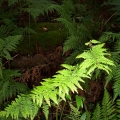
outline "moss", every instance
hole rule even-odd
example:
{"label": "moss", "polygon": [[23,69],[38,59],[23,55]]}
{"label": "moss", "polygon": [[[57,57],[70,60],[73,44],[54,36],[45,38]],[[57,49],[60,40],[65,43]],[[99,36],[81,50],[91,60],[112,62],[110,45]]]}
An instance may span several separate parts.
{"label": "moss", "polygon": [[[33,29],[33,27],[36,32],[37,33],[32,35],[28,36],[30,35],[25,35],[23,40],[21,41],[19,47],[18,45],[18,50],[20,53],[29,54],[33,54],[37,52],[36,49],[36,44],[40,44],[39,45],[42,49],[43,51],[47,51],[51,49],[53,49],[60,45],[62,45],[67,35],[67,31],[66,33],[64,29],[57,29],[60,27],[57,27],[61,24],[56,23],[58,24],[54,23],[46,23],[48,24],[42,23],[44,24],[37,24],[32,26],[32,30]],[[41,31],[41,27],[45,25],[47,26],[49,25],[48,31]],[[30,40],[29,38],[30,36]]]}
{"label": "moss", "polygon": [[52,31],[60,29],[63,29],[63,27],[61,23],[52,23],[48,22],[44,22],[42,23],[32,23],[30,24],[30,28],[31,28],[37,32],[38,33],[44,32],[43,29],[43,27],[46,27],[48,30],[49,32],[51,30]]}

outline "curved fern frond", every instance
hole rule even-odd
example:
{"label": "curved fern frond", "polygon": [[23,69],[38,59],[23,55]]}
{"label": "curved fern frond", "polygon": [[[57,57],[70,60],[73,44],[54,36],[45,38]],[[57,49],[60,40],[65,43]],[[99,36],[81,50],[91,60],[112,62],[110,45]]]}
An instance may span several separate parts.
{"label": "curved fern frond", "polygon": [[31,100],[30,96],[26,95],[20,95],[22,96],[18,96],[18,98],[14,99],[16,100],[12,102],[11,105],[10,105],[7,107],[6,107],[5,111],[1,111],[0,114],[0,116],[3,116],[8,117],[10,115],[12,118],[17,120],[21,114],[25,119],[30,118],[32,120],[33,120],[33,119],[36,115],[38,111],[38,107],[33,101],[32,103],[32,98]]}
{"label": "curved fern frond", "polygon": [[[65,99],[65,97],[68,93],[69,95],[69,90],[71,90],[73,92],[77,92],[77,87],[81,89],[82,89],[81,84],[80,86],[79,82],[85,82],[81,79],[84,78],[89,78],[88,74],[87,76],[86,74],[86,70],[82,71],[78,69],[80,68],[77,66],[72,66],[63,64],[62,66],[66,68],[63,70],[61,70],[57,72],[59,74],[54,75],[53,78],[45,79],[45,82],[41,82],[42,86],[35,87],[33,91],[32,92],[31,97],[32,97],[34,102],[35,102],[40,106],[41,106],[43,99],[44,98],[46,102],[50,105],[50,100],[54,101],[57,105],[58,104],[58,100],[57,96],[60,96],[64,101]],[[46,88],[47,86],[47,90]]]}
{"label": "curved fern frond", "polygon": [[[41,106],[42,104],[44,100],[45,100],[48,105],[50,106],[52,102],[52,101],[57,104],[59,103],[58,98],[60,98],[65,101],[66,99],[66,95],[70,94],[69,93],[69,91],[76,92],[77,92],[78,88],[81,89],[82,89],[82,85],[81,87],[80,83],[85,81],[82,79],[88,79],[92,76],[91,75],[90,73],[94,71],[96,68],[99,69],[105,69],[106,72],[110,71],[110,70],[109,66],[113,66],[114,65],[112,61],[105,57],[110,54],[108,54],[105,48],[103,48],[103,45],[105,44],[100,44],[100,43],[95,41],[95,40],[90,41],[93,43],[98,43],[98,45],[94,45],[90,50],[88,50],[82,54],[81,54],[77,57],[82,58],[84,58],[83,62],[80,64],[78,64],[75,66],[64,64],[61,66],[65,68],[63,70],[59,70],[56,75],[55,75],[51,78],[44,79],[44,82],[41,82],[41,86],[37,86],[32,90],[30,95],[24,95],[20,96],[9,106],[3,111],[0,114],[0,115],[8,117],[9,115],[13,117],[11,118],[18,118],[20,113],[25,118],[29,117],[32,118],[35,114],[37,111],[36,106],[42,107]],[[27,109],[30,109],[30,104],[35,110],[35,112],[32,111],[33,109],[28,113]],[[90,114],[87,114],[86,112],[87,120],[90,118]],[[17,109],[15,113],[11,111],[16,108]],[[102,57],[102,59],[98,60],[96,60],[100,57]],[[109,104],[108,108],[112,106],[113,105],[109,105],[111,102],[109,103],[108,101]],[[94,53],[96,53],[98,54],[94,56]],[[25,107],[22,111],[22,108],[23,106]],[[22,107],[18,107],[18,105],[21,106],[22,106]],[[99,67],[101,65],[103,68]],[[111,110],[110,113],[112,113]],[[104,60],[106,61],[101,61]],[[109,114],[108,115],[111,117]]]}
{"label": "curved fern frond", "polygon": [[76,58],[83,58],[84,60],[84,61],[80,66],[81,69],[85,69],[83,68],[87,67],[88,73],[89,74],[96,69],[100,69],[106,71],[109,75],[109,73],[111,70],[109,66],[114,66],[114,65],[113,61],[107,58],[106,57],[106,56],[110,56],[110,55],[104,47],[103,49],[104,44],[92,45],[90,44],[92,43],[88,43],[91,47],[89,51],[85,51],[85,52],[77,56]]}

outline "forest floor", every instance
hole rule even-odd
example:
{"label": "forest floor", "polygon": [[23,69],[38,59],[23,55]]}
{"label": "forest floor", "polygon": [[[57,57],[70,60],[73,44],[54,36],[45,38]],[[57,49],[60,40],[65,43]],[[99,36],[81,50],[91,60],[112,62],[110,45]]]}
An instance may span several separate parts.
{"label": "forest floor", "polygon": [[[50,50],[46,52],[43,52],[41,48],[39,46],[39,50],[32,56],[27,56],[19,54],[17,54],[14,56],[12,61],[8,62],[9,63],[8,66],[10,69],[15,69],[20,70],[22,74],[21,77],[15,79],[16,81],[26,84],[31,90],[35,86],[42,85],[39,83],[44,81],[42,80],[46,78],[50,78],[59,70],[63,68],[60,66],[64,61],[66,57],[70,54],[70,52],[66,52],[64,56],[62,55],[63,51],[63,50],[62,46],[59,46],[54,49],[55,50]],[[103,89],[104,83],[99,83],[96,81],[90,81],[88,87],[89,85],[89,89],[88,91],[80,90],[79,88],[78,93],[78,95],[81,96],[85,97],[87,103],[95,103],[101,100],[103,96]],[[56,110],[54,106],[50,111],[51,113],[51,120],[56,116],[54,115]],[[70,105],[66,104],[66,109],[64,110],[65,114],[68,114],[70,111],[69,106]],[[71,93],[71,95],[74,102],[75,99],[75,94]],[[112,88],[109,85],[110,89]],[[35,120],[38,120],[36,117]],[[38,113],[41,114],[41,113],[42,112]],[[61,105],[63,104],[62,102]]]}

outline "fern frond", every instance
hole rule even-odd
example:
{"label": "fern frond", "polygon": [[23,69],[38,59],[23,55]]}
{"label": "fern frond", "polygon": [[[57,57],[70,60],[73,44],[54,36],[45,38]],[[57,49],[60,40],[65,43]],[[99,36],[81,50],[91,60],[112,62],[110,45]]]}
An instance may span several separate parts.
{"label": "fern frond", "polygon": [[117,40],[114,47],[114,51],[118,54],[120,53],[120,35],[118,40],[117,38]]}
{"label": "fern frond", "polygon": [[[56,73],[60,73],[55,75],[54,74],[53,78],[45,79],[45,82],[41,82],[42,86],[39,86],[35,88],[34,89],[32,92],[31,97],[32,97],[34,102],[35,102],[39,105],[41,106],[43,98],[44,98],[49,105],[50,105],[50,100],[54,101],[57,104],[58,103],[57,96],[60,96],[64,101],[65,99],[65,97],[69,92],[70,89],[72,92],[77,92],[77,87],[81,89],[82,89],[81,84],[80,86],[79,82],[85,82],[81,79],[84,78],[88,78],[90,77],[86,75],[86,70],[82,71],[80,71],[78,66],[62,65],[67,68],[63,69],[65,70],[61,70]],[[47,86],[47,90],[46,88]]]}
{"label": "fern frond", "polygon": [[81,112],[77,109],[79,108],[74,107],[70,102],[69,106],[70,104],[70,110],[71,108],[69,115],[68,114],[66,118],[68,118],[70,120],[80,120]]}
{"label": "fern frond", "polygon": [[[69,91],[76,92],[77,92],[78,88],[81,89],[82,89],[82,85],[81,87],[80,83],[85,81],[83,79],[92,77],[91,76],[90,72],[93,72],[96,68],[100,69],[102,68],[97,66],[102,64],[102,67],[104,67],[106,72],[110,71],[109,66],[110,66],[114,65],[112,61],[107,58],[104,58],[108,55],[109,55],[106,50],[103,47],[104,44],[97,44],[99,45],[95,45],[89,50],[88,50],[82,54],[79,55],[79,58],[83,58],[85,59],[80,65],[78,64],[75,66],[63,64],[64,69],[63,70],[59,70],[56,75],[55,75],[51,78],[44,79],[44,82],[41,82],[41,86],[37,86],[32,90],[30,95],[24,95],[20,96],[9,106],[3,111],[0,114],[7,117],[8,115],[12,116],[12,118],[18,118],[19,114],[23,114],[21,115],[25,118],[29,117],[32,118],[36,114],[30,113],[24,111],[28,109],[30,109],[30,105],[33,105],[33,108],[37,106],[41,107],[42,104],[44,100],[45,100],[48,105],[50,106],[52,101],[57,104],[59,103],[58,98],[61,98],[62,100],[66,100],[66,95],[70,94],[69,93]],[[28,104],[29,108],[26,107],[25,110],[21,108],[22,107],[18,108],[18,105],[23,107],[23,105]],[[16,112],[15,113],[11,112],[14,108],[17,108]],[[87,120],[89,120],[90,116],[88,113]],[[103,58],[99,60],[95,60],[99,58],[100,57],[102,57]],[[93,40],[90,42],[96,43],[98,43]],[[24,103],[25,100],[29,102],[24,104]],[[98,54],[94,56],[94,53],[96,53]],[[111,107],[111,105],[107,106],[110,107]],[[36,113],[38,111],[34,112]],[[106,61],[101,61],[104,60]],[[110,114],[109,116],[111,117]],[[84,63],[85,61],[85,65]],[[111,111],[110,113],[112,113]],[[83,66],[84,65],[86,66]],[[86,114],[87,116],[87,113]]]}
{"label": "fern frond", "polygon": [[49,105],[44,102],[43,101],[42,109],[45,116],[46,120],[48,120],[49,112]]}
{"label": "fern frond", "polygon": [[102,42],[111,41],[109,40],[115,41],[116,39],[119,40],[120,38],[120,33],[106,32],[103,33],[103,34],[99,39],[100,42]]}
{"label": "fern frond", "polygon": [[102,119],[104,120],[108,120],[106,119],[110,120],[113,120],[114,119],[116,115],[115,111],[115,107],[112,100],[111,99],[109,94],[107,90],[105,88],[104,92],[104,96],[102,102],[102,110],[101,108],[102,114]]}
{"label": "fern frond", "polygon": [[103,49],[104,44],[99,44],[97,45],[93,45],[90,49],[90,51],[86,51],[83,53],[77,56],[76,58],[83,58],[84,60],[84,62],[80,65],[81,69],[85,69],[85,66],[88,71],[88,74],[92,74],[90,73],[96,69],[96,68],[106,71],[109,75],[109,73],[111,70],[109,66],[114,66],[114,65],[113,61],[107,58],[106,57],[106,56],[110,56],[110,55],[104,47]]}
{"label": "fern frond", "polygon": [[87,109],[86,114],[86,120],[91,120],[90,117],[91,119],[91,114]]}
{"label": "fern frond", "polygon": [[101,117],[101,108],[99,104],[97,104],[95,110],[94,108],[93,114],[91,120],[102,120]]}
{"label": "fern frond", "polygon": [[30,96],[26,95],[20,95],[22,96],[18,96],[18,98],[14,99],[16,100],[12,102],[11,105],[10,105],[7,107],[6,107],[5,111],[1,111],[0,114],[0,116],[2,116],[6,117],[11,116],[12,118],[17,120],[19,117],[19,115],[22,115],[25,119],[30,118],[32,120],[33,120],[33,119],[36,115],[38,111],[38,107],[33,101],[32,103],[32,98],[31,100]]}
{"label": "fern frond", "polygon": [[120,85],[120,66],[119,64],[116,68],[114,75],[114,81],[115,81],[113,85],[114,97],[114,101],[119,95],[120,97],[120,87],[119,89]]}
{"label": "fern frond", "polygon": [[50,0],[27,0],[28,4],[29,7],[27,8],[23,8],[23,10],[29,13],[30,13],[30,14],[34,19],[35,21],[37,17],[41,14],[43,14],[44,16],[45,12],[48,13],[48,9],[52,4],[53,6],[54,2]]}
{"label": "fern frond", "polygon": [[20,71],[15,70],[11,70],[7,69],[9,70],[4,70],[2,71],[3,77],[4,78],[0,79],[0,102],[1,102],[7,99],[13,97],[11,96],[15,96],[20,93],[26,93],[24,92],[29,91],[28,87],[25,85],[21,83],[17,82],[16,83],[13,79],[13,77],[17,77],[21,75],[19,72]]}
{"label": "fern frond", "polygon": [[112,59],[114,62],[116,66],[115,67],[113,66],[111,67],[112,71],[111,74],[109,74],[106,80],[108,80],[105,82],[112,80],[114,81],[113,86],[114,97],[113,100],[115,100],[119,95],[120,97],[120,92],[119,88],[120,84],[120,74],[119,76],[120,71],[120,67],[119,63],[120,59],[120,39],[119,41],[120,38],[119,37],[115,39],[118,41],[115,42],[114,51],[115,52],[112,52],[111,56],[112,54]]}
{"label": "fern frond", "polygon": [[1,53],[0,57],[5,57],[7,59],[12,59],[9,52],[14,51],[16,50],[16,46],[19,42],[20,38],[21,40],[21,35],[17,35],[15,36],[10,36],[4,39],[5,40],[1,39],[0,40],[0,44],[1,42],[0,47],[0,53]]}
{"label": "fern frond", "polygon": [[64,53],[69,50],[73,50],[79,47],[79,43],[78,45],[79,41],[79,37],[77,36],[70,36],[69,35],[68,40],[66,40],[64,44],[63,53]]}
{"label": "fern frond", "polygon": [[117,105],[117,119],[120,119],[120,99],[117,99],[116,103]]}

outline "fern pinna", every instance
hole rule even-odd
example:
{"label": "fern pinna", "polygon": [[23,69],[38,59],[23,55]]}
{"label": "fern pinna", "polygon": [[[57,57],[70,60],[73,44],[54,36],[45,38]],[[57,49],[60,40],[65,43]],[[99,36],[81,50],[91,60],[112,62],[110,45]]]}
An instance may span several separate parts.
{"label": "fern pinna", "polygon": [[92,115],[91,120],[117,120],[116,116],[116,112],[115,105],[114,106],[113,101],[108,92],[105,88],[104,90],[104,94],[103,99],[101,104],[99,103],[97,103],[96,107],[93,112]]}
{"label": "fern pinna", "polygon": [[[14,36],[9,36],[5,38],[4,39],[0,38],[0,44],[1,42],[0,47],[0,101],[1,105],[0,107],[3,109],[5,106],[7,100],[10,99],[12,100],[12,97],[17,95],[21,93],[26,93],[26,91],[29,91],[28,87],[25,85],[21,83],[15,82],[14,77],[19,77],[21,75],[19,71],[18,70],[14,70],[6,69],[3,64],[2,61],[3,57],[4,58],[8,60],[12,60],[12,56],[10,54],[11,51],[16,51],[16,47],[20,40],[21,40],[22,36],[21,35],[18,35]],[[0,119],[6,119],[3,117],[1,117]],[[8,116],[7,119],[9,119],[9,118]],[[10,118],[11,119],[11,116]]]}
{"label": "fern pinna", "polygon": [[[65,64],[61,65],[65,68],[62,70],[58,71],[56,75],[55,75],[51,78],[44,79],[44,82],[41,82],[42,85],[40,86],[36,86],[31,92],[31,94],[25,95],[19,95],[18,98],[15,99],[9,106],[5,108],[5,110],[0,112],[0,116],[2,116],[6,117],[10,116],[15,119],[18,119],[21,114],[24,118],[29,118],[33,119],[35,116],[39,107],[43,104],[43,101],[45,101],[50,107],[52,102],[58,104],[58,100],[59,96],[62,100],[66,100],[66,95],[70,94],[69,93],[69,91],[76,92],[77,92],[78,87],[80,89],[82,89],[82,87],[80,83],[83,82],[85,78],[89,79],[91,76],[92,72],[98,69],[106,71],[108,73],[111,71],[109,67],[109,66],[113,66],[114,64],[111,60],[106,57],[109,56],[109,55],[106,50],[101,43],[95,40],[91,40],[90,43],[94,44],[91,48],[90,46],[90,50],[87,50],[83,53],[78,56],[77,59],[80,58],[84,58],[83,62],[80,64],[75,65],[77,66],[73,66]],[[94,55],[94,52],[95,54],[97,49],[98,53]],[[23,108],[19,106],[24,106],[23,110],[21,109]],[[34,115],[32,112],[34,108]],[[14,110],[16,111],[12,112],[10,112]],[[89,43],[85,44],[88,45],[89,45]],[[25,102],[29,101],[28,102],[28,103]],[[27,103],[28,105],[28,106],[26,105]],[[30,111],[31,110],[31,112],[27,112]],[[99,60],[97,59],[100,58]]]}

